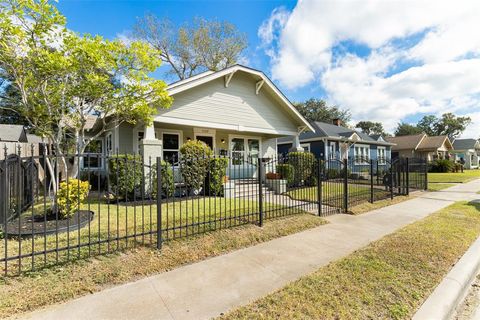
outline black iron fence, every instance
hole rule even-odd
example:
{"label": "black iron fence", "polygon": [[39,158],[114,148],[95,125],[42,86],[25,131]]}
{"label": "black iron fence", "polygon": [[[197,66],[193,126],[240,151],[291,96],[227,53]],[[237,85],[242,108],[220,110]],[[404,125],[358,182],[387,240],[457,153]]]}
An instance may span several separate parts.
{"label": "black iron fence", "polygon": [[[0,249],[0,269],[5,274],[33,270],[92,256],[145,245],[161,248],[163,242],[216,230],[248,224],[263,225],[265,220],[307,212],[322,216],[348,211],[353,206],[366,201],[371,202],[409,193],[411,189],[426,189],[426,163],[419,160],[408,159],[391,162],[387,160],[320,160],[309,154],[292,153],[286,156],[244,159],[212,156],[164,163],[160,158],[144,160],[140,155],[114,155],[90,154],[57,156],[49,155],[10,158],[9,162],[0,165],[2,219]],[[12,175],[10,171],[17,167],[34,168],[17,171]],[[29,203],[21,208],[11,203]],[[40,180],[38,168],[46,175]],[[59,176],[64,178],[62,183],[56,183]],[[73,172],[79,179],[70,178]]]}

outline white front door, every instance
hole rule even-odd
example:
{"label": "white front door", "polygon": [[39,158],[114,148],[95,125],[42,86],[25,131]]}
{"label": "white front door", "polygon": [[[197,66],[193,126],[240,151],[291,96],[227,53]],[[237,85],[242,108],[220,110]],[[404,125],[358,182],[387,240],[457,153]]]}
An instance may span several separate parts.
{"label": "white front door", "polygon": [[261,151],[261,139],[254,137],[232,136],[230,139],[230,153],[231,157],[230,172],[229,176],[233,179],[237,178],[251,178],[255,176],[257,167],[256,165]]}

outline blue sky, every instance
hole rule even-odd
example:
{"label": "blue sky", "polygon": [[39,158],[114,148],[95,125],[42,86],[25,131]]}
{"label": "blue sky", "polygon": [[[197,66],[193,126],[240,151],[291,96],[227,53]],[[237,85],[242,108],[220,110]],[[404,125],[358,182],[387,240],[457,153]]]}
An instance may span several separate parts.
{"label": "blue sky", "polygon": [[346,0],[342,1],[320,0],[284,1],[106,1],[59,0],[58,7],[67,18],[69,28],[80,33],[99,34],[111,39],[128,33],[137,18],[149,13],[167,17],[174,22],[180,24],[197,16],[230,21],[248,36],[249,46],[245,54],[249,66],[263,70],[292,101],[301,101],[311,97],[324,98],[329,102],[350,110],[354,122],[361,120],[381,121],[388,131],[393,131],[398,121],[415,122],[425,114],[440,115],[447,112],[470,116],[474,121],[463,136],[480,137],[480,83],[477,78],[480,73],[480,18],[480,0],[461,0],[461,6],[447,0],[419,1]]}
{"label": "blue sky", "polygon": [[[99,34],[110,39],[116,38],[120,34],[125,34],[132,28],[137,17],[141,17],[146,13],[152,13],[160,17],[165,16],[175,23],[180,24],[186,21],[190,21],[197,16],[228,21],[236,25],[238,29],[247,34],[249,47],[246,52],[246,56],[249,62],[249,66],[260,69],[268,74],[268,58],[259,47],[261,43],[257,33],[259,27],[264,20],[268,19],[273,9],[280,6],[292,11],[297,1],[231,1],[227,0],[221,1],[98,1],[76,0],[60,0],[57,7],[67,18],[67,26],[72,30],[83,33]],[[302,99],[306,96],[310,96],[309,89],[305,90],[292,90],[288,97],[294,100]],[[162,72],[158,72],[155,76],[161,76]]]}

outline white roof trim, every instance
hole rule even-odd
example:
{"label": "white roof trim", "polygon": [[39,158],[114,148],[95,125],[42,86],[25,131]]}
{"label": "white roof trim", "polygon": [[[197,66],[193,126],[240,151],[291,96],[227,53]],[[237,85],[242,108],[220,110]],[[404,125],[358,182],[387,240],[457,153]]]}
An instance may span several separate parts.
{"label": "white roof trim", "polygon": [[298,111],[291,103],[263,72],[245,67],[240,65],[235,65],[216,72],[204,72],[194,77],[177,82],[167,87],[167,90],[170,95],[174,95],[210,81],[227,75],[237,71],[241,71],[255,75],[261,78],[264,82],[281,100],[298,118],[305,126],[313,132],[315,132],[315,130],[312,126]]}
{"label": "white roof trim", "polygon": [[190,126],[208,128],[229,130],[233,131],[242,132],[249,132],[275,135],[288,136],[298,134],[294,131],[280,130],[260,128],[237,125],[226,124],[214,122],[210,122],[195,120],[191,120],[187,119],[170,117],[164,116],[156,116],[153,121],[157,122]]}

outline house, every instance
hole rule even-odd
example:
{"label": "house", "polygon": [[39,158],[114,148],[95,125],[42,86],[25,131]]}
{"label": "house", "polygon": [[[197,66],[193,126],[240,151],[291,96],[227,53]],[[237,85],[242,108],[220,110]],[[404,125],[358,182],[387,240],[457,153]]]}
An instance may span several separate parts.
{"label": "house", "polygon": [[454,150],[452,152],[454,155],[454,160],[459,162],[463,162],[466,169],[474,169],[479,168],[480,148],[480,142],[475,139],[454,139],[453,146]]}
{"label": "house", "polygon": [[453,149],[453,145],[447,135],[437,136],[429,136],[423,132],[422,134],[403,136],[391,137],[387,137],[386,141],[396,144],[392,148],[392,158],[400,157],[421,158],[425,158],[427,161],[431,161],[439,159],[449,159],[450,153]]}
{"label": "house", "polygon": [[23,125],[4,124],[0,124],[0,142],[19,142],[23,143],[28,142],[27,135],[26,131]]}
{"label": "house", "polygon": [[[276,152],[276,139],[281,136],[298,135],[305,131],[314,131],[313,127],[299,113],[291,103],[263,72],[239,65],[235,65],[216,72],[210,71],[170,84],[167,89],[169,94],[174,98],[171,108],[158,110],[152,125],[148,126],[141,124],[135,126],[125,123],[106,133],[92,144],[93,151],[106,154],[115,152],[124,153],[142,153],[146,162],[158,156],[174,164],[179,158],[179,151],[182,144],[192,139],[201,140],[211,147],[216,155],[229,156],[236,159],[231,165],[231,172],[235,170],[235,166],[250,162],[255,162],[257,158],[273,156]],[[101,170],[104,165],[102,161],[97,165]]]}
{"label": "house", "polygon": [[[356,163],[361,164],[367,163],[371,159],[379,159],[380,163],[388,161],[391,157],[391,148],[394,144],[386,141],[380,136],[375,138],[361,132],[342,126],[340,121],[336,119],[333,124],[321,122],[311,122],[316,132],[304,132],[299,137],[300,145],[307,151],[311,152],[321,159],[343,159],[345,158],[354,159]],[[286,137],[277,139],[278,148],[278,152],[285,154],[293,147],[295,138],[290,137]]]}

